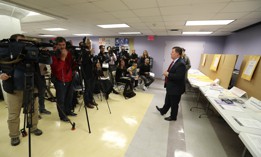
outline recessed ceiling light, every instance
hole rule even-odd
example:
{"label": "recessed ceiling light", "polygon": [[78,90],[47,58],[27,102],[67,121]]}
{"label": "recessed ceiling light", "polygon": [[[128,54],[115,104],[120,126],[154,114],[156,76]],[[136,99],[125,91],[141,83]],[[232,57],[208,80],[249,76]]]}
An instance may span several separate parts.
{"label": "recessed ceiling light", "polygon": [[74,34],[72,35],[79,36],[91,36],[93,34]]}
{"label": "recessed ceiling light", "polygon": [[235,20],[204,20],[202,21],[188,21],[186,22],[186,26],[190,26],[205,25],[226,25],[234,21]]}
{"label": "recessed ceiling light", "polygon": [[42,34],[38,36],[45,37],[55,37],[55,35]]}
{"label": "recessed ceiling light", "polygon": [[126,24],[108,24],[106,25],[97,25],[98,27],[105,28],[123,28],[130,27]]}
{"label": "recessed ceiling light", "polygon": [[27,16],[31,16],[40,15],[40,13],[38,13],[30,11],[28,15],[27,13]]}
{"label": "recessed ceiling light", "polygon": [[137,35],[142,33],[140,32],[119,32],[119,34],[126,35]]}
{"label": "recessed ceiling light", "polygon": [[214,33],[212,32],[182,32],[182,34],[187,35],[204,35]]}
{"label": "recessed ceiling light", "polygon": [[45,28],[42,30],[53,31],[63,31],[68,29],[60,28]]}

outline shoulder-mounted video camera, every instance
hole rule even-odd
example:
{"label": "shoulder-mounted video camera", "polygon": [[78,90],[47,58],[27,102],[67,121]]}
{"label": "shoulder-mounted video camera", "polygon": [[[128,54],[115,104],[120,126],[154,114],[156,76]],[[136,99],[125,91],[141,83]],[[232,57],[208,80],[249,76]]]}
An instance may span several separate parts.
{"label": "shoulder-mounted video camera", "polygon": [[47,49],[48,47],[51,48],[54,46],[53,43],[46,43],[38,42],[27,40],[22,40],[14,41],[7,39],[5,39],[0,41],[0,64],[14,64],[18,63],[22,61],[28,63],[38,63],[51,64],[51,56],[60,54],[59,53],[59,51],[55,51]]}
{"label": "shoulder-mounted video camera", "polygon": [[80,61],[81,63],[81,60],[83,53],[90,54],[91,50],[90,52],[89,48],[86,43],[86,36],[85,38],[84,36],[83,41],[82,40],[79,44],[79,46],[74,46],[70,43],[72,42],[67,41],[66,44],[66,49],[70,51],[75,62],[79,63]]}

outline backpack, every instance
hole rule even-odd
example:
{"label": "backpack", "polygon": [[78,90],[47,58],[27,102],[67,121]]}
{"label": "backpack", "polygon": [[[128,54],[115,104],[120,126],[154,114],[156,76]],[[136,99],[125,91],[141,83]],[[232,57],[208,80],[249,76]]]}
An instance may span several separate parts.
{"label": "backpack", "polygon": [[126,99],[132,98],[132,97],[136,96],[136,93],[130,90],[131,91],[127,91],[123,93],[123,95],[125,98]]}

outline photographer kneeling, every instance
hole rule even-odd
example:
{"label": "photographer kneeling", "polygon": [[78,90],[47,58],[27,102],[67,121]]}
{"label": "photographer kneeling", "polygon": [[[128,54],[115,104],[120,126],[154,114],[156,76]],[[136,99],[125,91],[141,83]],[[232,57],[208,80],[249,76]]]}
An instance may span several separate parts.
{"label": "photographer kneeling", "polygon": [[[9,131],[9,135],[11,139],[11,145],[14,146],[18,145],[20,142],[19,136],[20,134],[19,128],[20,122],[20,114],[22,106],[23,99],[24,81],[26,70],[26,66],[23,60],[19,62],[18,63],[5,65],[1,64],[0,67],[0,71],[3,71],[0,75],[0,79],[3,80],[3,88],[6,93],[6,101],[8,108],[8,120],[7,120]],[[33,108],[35,110],[30,112],[32,112],[32,116],[31,118],[29,114],[29,118],[28,121],[32,121],[31,133],[33,133],[37,136],[41,136],[42,132],[41,130],[37,128],[38,120],[38,102],[35,97]],[[24,35],[20,34],[15,34],[10,37],[10,41],[14,42],[18,42],[18,40],[23,39],[24,39]],[[39,72],[39,67],[37,63],[34,68],[37,70],[34,74],[36,76],[36,73]],[[10,58],[12,61],[12,55],[11,53]],[[38,77],[33,77],[36,79]],[[38,81],[33,81],[36,82]]]}

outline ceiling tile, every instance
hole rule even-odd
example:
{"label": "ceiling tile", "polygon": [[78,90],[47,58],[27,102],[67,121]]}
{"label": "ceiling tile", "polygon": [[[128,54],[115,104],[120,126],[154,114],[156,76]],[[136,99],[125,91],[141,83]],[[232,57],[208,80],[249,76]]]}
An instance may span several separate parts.
{"label": "ceiling tile", "polygon": [[232,2],[227,5],[222,11],[223,12],[239,12],[254,11],[257,9],[261,7],[261,1],[259,0],[257,1],[250,1],[236,2]]}
{"label": "ceiling tile", "polygon": [[157,7],[157,5],[156,0],[122,0],[122,2],[126,4],[130,9],[134,9],[149,8],[153,8]]}
{"label": "ceiling tile", "polygon": [[227,4],[228,3],[206,3],[200,4],[196,3],[198,4],[192,4],[190,7],[191,12],[193,12],[193,14],[196,13],[217,13],[223,9]]}
{"label": "ceiling tile", "polygon": [[215,13],[192,13],[192,15],[191,13],[187,19],[188,20],[213,20],[213,17],[217,14]]}
{"label": "ceiling tile", "polygon": [[73,11],[75,11],[79,13],[80,14],[87,15],[85,14],[94,13],[98,13],[103,12],[105,11],[101,9],[90,3],[82,3],[78,4],[74,4],[70,5],[70,10],[68,10],[68,12]]}
{"label": "ceiling tile", "polygon": [[261,22],[261,12],[252,12],[242,17],[243,19],[247,19],[252,18],[260,19]]}
{"label": "ceiling tile", "polygon": [[111,12],[109,13],[118,18],[128,18],[132,17],[130,18],[137,17],[132,11],[125,10],[123,11],[117,11]]}
{"label": "ceiling tile", "polygon": [[96,1],[91,4],[93,4],[98,7],[106,11],[112,11],[119,10],[117,11],[124,10],[128,10],[128,7],[123,3],[119,0],[106,0],[102,1]]}
{"label": "ceiling tile", "polygon": [[161,16],[152,16],[150,17],[140,17],[141,21],[144,22],[163,22],[163,20]]}
{"label": "ceiling tile", "polygon": [[164,21],[171,21],[169,22],[173,21],[182,20],[187,20],[189,18],[189,14],[180,14],[182,15],[177,15],[167,16],[163,16]]}
{"label": "ceiling tile", "polygon": [[161,14],[165,16],[168,15],[168,16],[173,15],[187,14],[192,13],[191,8],[190,6],[175,6],[171,7],[162,7],[160,8]]}
{"label": "ceiling tile", "polygon": [[133,18],[120,18],[120,20],[125,22],[126,23],[130,23],[141,22],[140,18],[135,18],[137,17]]}
{"label": "ceiling tile", "polygon": [[[176,35],[169,33],[169,29],[194,30],[213,30],[218,34],[219,30],[221,33],[241,29],[255,23],[260,22],[261,16],[261,0],[73,0],[57,0],[53,1],[47,0],[10,0],[10,2],[14,2],[23,6],[23,8],[30,8],[34,11],[57,18],[51,21],[21,23],[22,30],[27,32],[30,34],[48,33],[43,31],[42,28],[53,27],[63,27],[69,30],[62,32],[56,32],[57,35],[70,36],[75,32],[86,32],[101,36],[109,36],[118,35],[118,30],[124,30],[143,31],[151,35],[157,35],[167,33],[170,35]],[[187,20],[205,20],[228,19],[237,19],[229,25],[217,27],[208,26],[200,27],[188,27],[184,25]],[[124,23],[130,25],[130,28],[122,29],[102,29],[95,26],[98,24],[105,24]]]}
{"label": "ceiling tile", "polygon": [[171,6],[188,5],[192,4],[191,3],[191,0],[157,0],[160,7]]}
{"label": "ceiling tile", "polygon": [[136,15],[140,17],[147,16],[160,16],[160,12],[158,8],[151,8],[147,9],[138,9],[132,11],[136,14]]}
{"label": "ceiling tile", "polygon": [[224,13],[222,12],[217,14],[213,17],[213,18],[217,20],[229,20],[238,19],[246,15],[247,14],[249,14],[245,12],[241,12],[227,13],[228,12]]}

